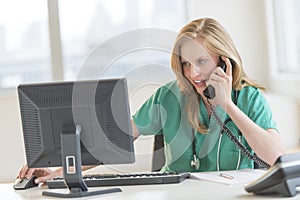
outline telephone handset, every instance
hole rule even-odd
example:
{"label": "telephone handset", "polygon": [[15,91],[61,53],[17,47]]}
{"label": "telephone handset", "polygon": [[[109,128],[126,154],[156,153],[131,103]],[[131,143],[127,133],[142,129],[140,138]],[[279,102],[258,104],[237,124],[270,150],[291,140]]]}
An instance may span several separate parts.
{"label": "telephone handset", "polygon": [[[215,106],[211,105],[211,111],[212,117],[214,117],[216,121],[217,124],[221,127],[222,133],[225,133],[230,140],[245,154],[245,156],[251,159],[258,164],[263,167],[268,168],[271,166],[254,154],[253,156],[250,151],[242,144],[232,132],[221,120],[217,113],[216,114]],[[215,88],[211,85],[207,85],[209,86],[203,91],[204,96],[208,98],[208,99],[212,99],[216,96],[215,92]],[[226,65],[224,61],[223,61],[220,56],[220,62],[219,60],[218,66],[220,66],[226,73]],[[233,64],[233,63],[230,59],[231,64]]]}
{"label": "telephone handset", "polygon": [[[213,86],[209,85],[208,86],[203,92],[204,96],[208,98],[209,99],[213,99],[215,96],[215,88]],[[220,55],[219,60],[219,62],[217,66],[221,67],[225,73],[226,71],[226,64],[222,59]]]}

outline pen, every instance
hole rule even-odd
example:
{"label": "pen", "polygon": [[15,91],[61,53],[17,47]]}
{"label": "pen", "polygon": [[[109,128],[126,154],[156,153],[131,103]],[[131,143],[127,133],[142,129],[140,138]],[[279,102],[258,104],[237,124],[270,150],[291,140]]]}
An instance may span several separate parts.
{"label": "pen", "polygon": [[233,179],[234,177],[227,174],[221,173],[220,172],[219,176],[229,179]]}

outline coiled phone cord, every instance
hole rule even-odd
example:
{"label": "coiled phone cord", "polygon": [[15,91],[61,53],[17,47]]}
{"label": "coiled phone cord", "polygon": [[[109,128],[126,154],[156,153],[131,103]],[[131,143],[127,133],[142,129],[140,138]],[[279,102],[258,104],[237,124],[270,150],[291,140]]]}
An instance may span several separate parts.
{"label": "coiled phone cord", "polygon": [[218,115],[216,112],[215,108],[216,107],[211,105],[211,109],[212,115],[215,119],[217,123],[222,129],[224,132],[233,143],[245,154],[245,156],[251,159],[258,164],[268,169],[269,167],[270,169],[270,165],[263,160],[261,159],[256,155],[252,155],[246,147],[236,138],[228,127],[224,124],[223,124]]}

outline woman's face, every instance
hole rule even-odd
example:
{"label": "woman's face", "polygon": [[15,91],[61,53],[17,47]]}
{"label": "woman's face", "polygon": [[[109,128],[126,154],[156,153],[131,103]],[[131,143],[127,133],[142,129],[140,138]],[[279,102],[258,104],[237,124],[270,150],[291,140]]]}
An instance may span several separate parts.
{"label": "woman's face", "polygon": [[181,47],[181,52],[180,50],[181,58],[181,62],[183,70],[183,74],[191,83],[196,89],[198,93],[202,95],[203,92],[207,86],[206,81],[209,77],[212,72],[217,66],[219,60],[219,56],[209,53],[209,51],[205,48],[200,39],[195,39],[184,43]]}

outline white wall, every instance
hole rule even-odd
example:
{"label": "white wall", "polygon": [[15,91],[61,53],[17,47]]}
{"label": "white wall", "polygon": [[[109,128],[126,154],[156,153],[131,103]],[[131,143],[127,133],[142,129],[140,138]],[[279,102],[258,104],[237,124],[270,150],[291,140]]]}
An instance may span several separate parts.
{"label": "white wall", "polygon": [[244,65],[244,69],[251,78],[268,87],[268,61],[267,38],[265,24],[264,1],[260,0],[228,0],[224,1],[220,0],[188,0],[188,18],[191,20],[201,17],[211,17],[217,19],[224,27],[228,31],[236,45],[237,48],[242,58]]}
{"label": "white wall", "polygon": [[10,91],[3,94],[1,92],[0,99],[0,122],[1,126],[0,133],[0,157],[1,163],[0,178],[0,182],[4,182],[13,180],[16,176],[18,171],[25,162],[25,154],[21,129],[20,117],[19,112],[19,108],[16,96],[17,96],[15,91]]}

